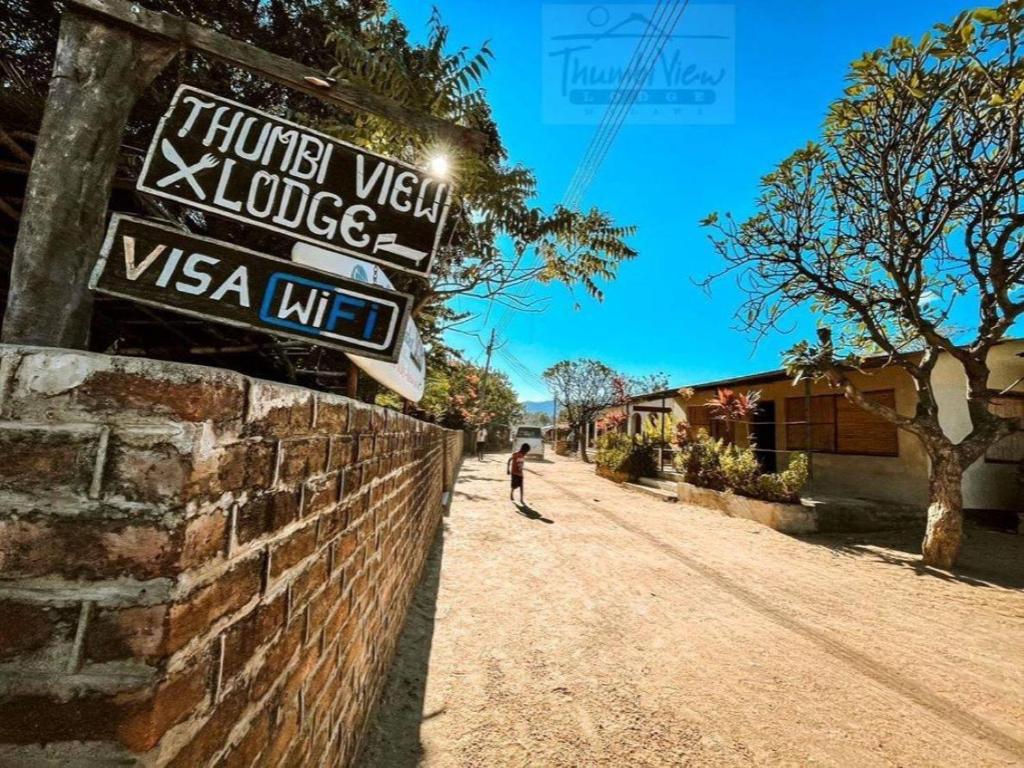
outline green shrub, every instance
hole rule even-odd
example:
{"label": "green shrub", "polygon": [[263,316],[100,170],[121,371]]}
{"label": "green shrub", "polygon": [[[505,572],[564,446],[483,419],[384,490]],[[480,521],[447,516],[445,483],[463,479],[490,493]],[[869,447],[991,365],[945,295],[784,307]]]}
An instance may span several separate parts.
{"label": "green shrub", "polygon": [[807,479],[807,457],[803,454],[792,454],[787,469],[778,473],[763,473],[752,448],[739,448],[722,440],[709,437],[706,431],[701,430],[693,441],[683,445],[676,458],[676,469],[683,474],[685,481],[698,486],[721,491],[731,491],[738,494],[767,501],[788,502],[799,502],[799,494]]}
{"label": "green shrub", "polygon": [[638,442],[634,445],[629,457],[626,470],[633,480],[640,477],[657,477],[658,469],[655,446],[649,443]]}
{"label": "green shrub", "polygon": [[800,500],[800,492],[808,478],[808,462],[805,454],[798,453],[791,456],[787,467],[784,471],[777,473],[763,473],[757,478],[756,493],[746,494],[765,500],[793,503]]}
{"label": "green shrub", "polygon": [[627,461],[633,443],[627,435],[615,432],[611,432],[599,437],[596,442],[597,449],[596,456],[596,463],[600,466],[615,471]]}
{"label": "green shrub", "polygon": [[611,471],[624,473],[632,478],[657,476],[657,463],[653,446],[635,441],[626,434],[613,432],[602,436],[597,441],[596,463],[600,466]]}
{"label": "green shrub", "polygon": [[705,430],[700,430],[695,440],[684,444],[674,459],[676,469],[683,474],[686,481],[699,486],[719,490],[726,490],[725,475],[722,470],[720,458],[724,445],[723,441],[710,438]]}
{"label": "green shrub", "polygon": [[[678,426],[672,414],[663,414],[661,418],[656,418],[652,421],[648,419],[643,420],[642,433],[644,442],[651,444],[655,447],[662,445],[666,447],[671,447],[678,431]],[[664,425],[660,422],[664,418]]]}

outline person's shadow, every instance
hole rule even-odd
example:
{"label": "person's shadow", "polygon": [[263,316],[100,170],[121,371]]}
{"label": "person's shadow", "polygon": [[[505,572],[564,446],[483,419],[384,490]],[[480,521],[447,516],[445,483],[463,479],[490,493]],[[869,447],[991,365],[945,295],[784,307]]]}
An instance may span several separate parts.
{"label": "person's shadow", "polygon": [[525,503],[517,503],[515,505],[517,513],[528,519],[542,522],[548,524],[553,524],[554,521],[545,517]]}

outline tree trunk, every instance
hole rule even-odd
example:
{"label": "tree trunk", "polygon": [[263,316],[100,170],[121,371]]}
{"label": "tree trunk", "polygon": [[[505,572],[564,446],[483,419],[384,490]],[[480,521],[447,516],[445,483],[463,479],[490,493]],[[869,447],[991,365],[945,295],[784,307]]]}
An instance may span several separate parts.
{"label": "tree trunk", "polygon": [[577,427],[577,441],[581,458],[584,463],[590,463],[587,455],[585,426]]}
{"label": "tree trunk", "polygon": [[93,300],[86,284],[102,243],[107,207],[124,129],[135,100],[176,53],[176,46],[67,11],[63,16],[52,79],[29,179],[11,271],[8,304],[3,325],[3,342],[79,348],[87,345]]}
{"label": "tree trunk", "polygon": [[964,469],[962,462],[947,449],[932,458],[930,485],[930,500],[925,538],[922,547],[924,564],[945,569],[951,568],[956,562],[962,543],[962,481]]}

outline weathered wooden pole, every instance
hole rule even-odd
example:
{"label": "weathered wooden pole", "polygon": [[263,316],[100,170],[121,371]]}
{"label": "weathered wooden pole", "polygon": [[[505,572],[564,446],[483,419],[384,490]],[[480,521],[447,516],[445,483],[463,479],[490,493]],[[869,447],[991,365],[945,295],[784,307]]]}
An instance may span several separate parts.
{"label": "weathered wooden pole", "polygon": [[353,362],[349,361],[346,380],[346,396],[352,399],[358,399],[359,368]]}
{"label": "weathered wooden pole", "polygon": [[86,284],[101,245],[107,208],[124,128],[138,96],[173,58],[179,46],[69,11],[63,15],[53,76],[29,178],[11,272],[9,298],[2,331],[3,342],[74,348],[87,346],[93,300]]}

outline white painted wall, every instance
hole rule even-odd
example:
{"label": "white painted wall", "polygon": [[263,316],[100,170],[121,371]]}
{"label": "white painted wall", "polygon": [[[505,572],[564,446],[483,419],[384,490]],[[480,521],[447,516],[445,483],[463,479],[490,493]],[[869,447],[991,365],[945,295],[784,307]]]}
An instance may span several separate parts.
{"label": "white painted wall", "polygon": [[[1024,501],[1021,497],[1018,481],[1018,467],[1014,465],[987,463],[982,457],[965,472],[963,490],[965,508],[1024,510]],[[972,429],[966,398],[967,386],[966,376],[960,363],[948,355],[942,355],[933,372],[932,381],[939,407],[939,419],[944,432],[954,443],[962,440]],[[1024,341],[1013,341],[995,347],[989,354],[990,379],[989,388],[1003,390],[1024,375],[1024,358],[1016,356],[1024,350]],[[1024,384],[1017,384],[1012,391],[1024,393]]]}

